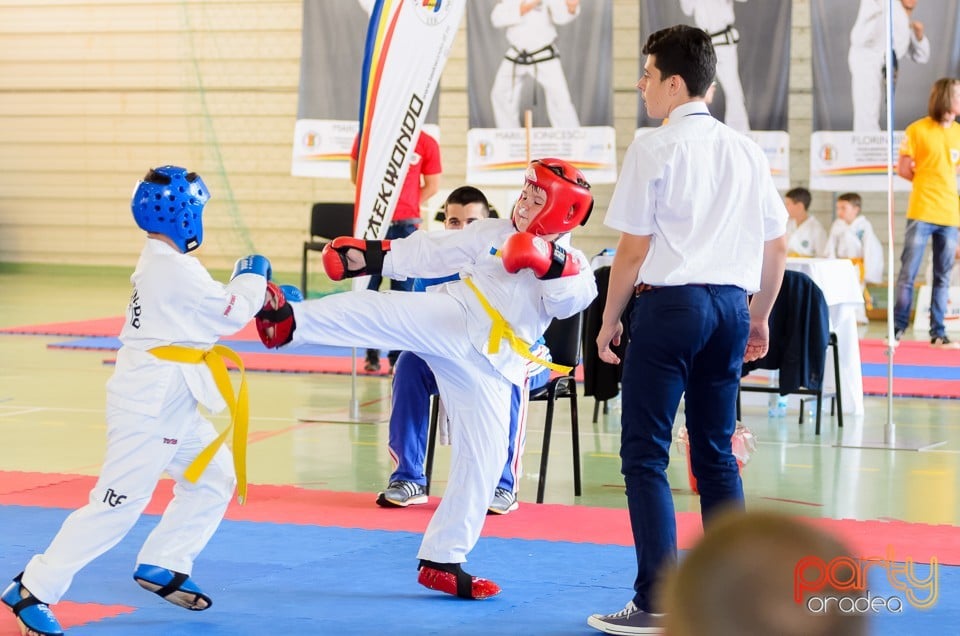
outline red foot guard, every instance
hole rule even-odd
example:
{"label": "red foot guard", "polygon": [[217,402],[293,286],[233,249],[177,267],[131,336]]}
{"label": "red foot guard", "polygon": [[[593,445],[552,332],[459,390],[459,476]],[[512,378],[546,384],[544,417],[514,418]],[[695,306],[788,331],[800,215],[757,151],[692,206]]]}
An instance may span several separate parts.
{"label": "red foot guard", "polygon": [[472,576],[462,570],[460,564],[443,564],[426,561],[421,561],[418,582],[425,587],[463,598],[472,599],[485,599],[499,594],[502,590],[497,584],[489,580]]}

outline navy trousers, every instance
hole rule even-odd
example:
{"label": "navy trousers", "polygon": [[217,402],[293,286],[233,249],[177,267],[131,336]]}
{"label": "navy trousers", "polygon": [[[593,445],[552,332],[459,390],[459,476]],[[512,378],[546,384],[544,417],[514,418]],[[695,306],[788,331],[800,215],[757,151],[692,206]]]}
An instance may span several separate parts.
{"label": "navy trousers", "polygon": [[704,523],[717,511],[730,506],[743,506],[743,492],[737,464],[730,445],[735,428],[735,411],[743,357],[749,330],[749,315],[746,292],[736,286],[690,285],[655,288],[639,294],[632,307],[629,347],[625,355],[622,382],[622,424],[621,459],[637,561],[634,602],[642,611],[653,612],[655,587],[665,569],[673,565],[677,559],[676,524],[672,496],[666,474],[675,418],[683,396],[691,450],[692,471],[697,479]]}

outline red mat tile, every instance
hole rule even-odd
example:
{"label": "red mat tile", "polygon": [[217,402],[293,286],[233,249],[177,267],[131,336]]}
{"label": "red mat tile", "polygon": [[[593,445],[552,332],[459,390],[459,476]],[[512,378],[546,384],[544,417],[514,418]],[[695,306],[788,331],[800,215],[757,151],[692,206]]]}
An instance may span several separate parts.
{"label": "red mat tile", "polygon": [[[432,496],[428,504],[405,509],[385,509],[374,505],[375,494],[313,490],[283,485],[250,485],[248,505],[231,504],[226,516],[229,520],[417,532],[423,532],[439,500]],[[627,510],[570,505],[523,503],[519,510],[509,515],[488,517],[483,536],[632,546]],[[954,526],[921,524],[895,521],[805,518],[807,522],[831,532],[846,542],[855,553],[864,557],[885,556],[891,548],[897,559],[911,558],[918,562],[935,558],[944,565],[960,565],[960,529]],[[72,509],[84,504],[96,478],[91,476],[0,471],[0,504]],[[677,513],[678,541],[680,549],[690,548],[702,532],[698,513]],[[146,511],[149,515],[161,513],[170,498],[172,482],[164,480]]]}
{"label": "red mat tile", "polygon": [[[114,337],[118,336],[125,320],[125,316],[116,316],[96,319],[27,325],[0,328],[0,333],[34,335],[81,336],[92,337]],[[240,340],[254,340],[258,339],[254,324],[251,320],[238,334],[230,336],[231,339]]]}
{"label": "red mat tile", "polygon": [[[901,341],[896,348],[894,355],[894,364],[900,364],[930,366],[960,366],[960,350],[947,350],[932,348],[927,341]],[[864,339],[860,341],[861,363],[887,364],[886,345],[883,340],[873,339]]]}

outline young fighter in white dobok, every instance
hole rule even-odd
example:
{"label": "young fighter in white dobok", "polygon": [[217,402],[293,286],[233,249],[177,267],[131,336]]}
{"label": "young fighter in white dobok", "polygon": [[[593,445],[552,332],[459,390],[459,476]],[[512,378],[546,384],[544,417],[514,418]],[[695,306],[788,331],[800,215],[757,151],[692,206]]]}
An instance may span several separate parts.
{"label": "young fighter in white dobok", "polygon": [[[716,78],[723,90],[725,107],[724,123],[731,128],[743,132],[751,130],[739,70],[738,43],[741,37],[735,26],[734,0],[679,0],[682,13],[692,17],[695,25],[709,34],[717,56],[716,71]],[[748,0],[735,0],[740,3]]]}
{"label": "young fighter in white dobok", "polygon": [[446,405],[452,451],[448,486],[421,542],[419,581],[423,586],[465,598],[485,598],[501,592],[494,582],[464,573],[461,565],[477,541],[507,456],[511,387],[525,383],[530,348],[554,318],[566,318],[586,308],[597,293],[593,273],[583,252],[557,244],[558,239],[586,220],[594,202],[582,172],[558,159],[541,159],[528,165],[524,187],[510,219],[482,219],[457,232],[416,232],[406,238],[389,241],[366,241],[350,237],[336,238],[323,252],[324,267],[333,280],[376,272],[392,278],[437,277],[459,272],[461,280],[436,286],[425,294],[348,292],[291,304],[268,283],[268,293],[276,296],[257,317],[258,332],[268,348],[303,343],[375,347],[415,352],[435,374],[441,401]]}
{"label": "young fighter in white dobok", "polygon": [[521,126],[521,91],[526,77],[544,89],[547,114],[551,127],[576,128],[580,126],[578,115],[573,105],[557,48],[554,44],[558,33],[555,26],[569,23],[580,14],[580,0],[500,0],[490,13],[493,27],[505,29],[505,37],[510,45],[496,73],[491,90],[491,100],[496,128],[515,128]]}
{"label": "young fighter in white dobok", "polygon": [[69,515],[46,551],[33,557],[2,595],[2,601],[15,612],[24,634],[55,636],[64,632],[48,606],[60,601],[79,570],[120,542],[138,520],[164,472],[175,479],[174,497],[139,552],[133,577],[143,587],[188,610],[206,610],[213,603],[189,577],[194,561],[220,524],[239,477],[241,499],[245,494],[244,458],[235,440],[236,464],[211,423],[198,412],[198,402],[214,413],[229,405],[236,428],[246,436],[246,389],[242,381],[238,396],[232,395],[223,356],[239,362],[234,352],[217,344],[219,337],[239,331],[263,305],[270,264],[264,256],[254,255],[239,260],[228,285],[215,281],[191,252],[203,241],[202,211],[210,195],[201,177],[177,166],[165,166],[150,170],[134,191],[131,206],[135,222],[148,236],[132,278],[133,289],[120,339],[115,371],[107,384],[107,451],[99,478],[90,495],[88,504]]}

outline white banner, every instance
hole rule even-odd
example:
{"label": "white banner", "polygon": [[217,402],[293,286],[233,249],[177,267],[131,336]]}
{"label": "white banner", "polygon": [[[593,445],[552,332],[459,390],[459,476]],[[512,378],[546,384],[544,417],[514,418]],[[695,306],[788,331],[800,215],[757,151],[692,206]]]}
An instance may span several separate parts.
{"label": "white banner", "polygon": [[295,126],[292,168],[291,172],[293,176],[349,179],[350,175],[349,169],[350,149],[358,131],[358,122],[354,120],[347,121],[308,119],[299,119]]}
{"label": "white banner", "polygon": [[361,128],[358,164],[356,236],[368,239],[384,239],[406,175],[412,153],[463,14],[466,0],[377,0],[372,12],[367,38],[361,85]]}
{"label": "white banner", "polygon": [[[777,188],[781,190],[789,189],[790,185],[789,165],[790,147],[790,141],[789,134],[784,131],[750,131],[742,133],[757,143],[766,154],[770,168],[771,175]],[[655,130],[655,128],[646,127],[635,130],[635,138],[650,130]]]}
{"label": "white banner", "polygon": [[[885,132],[869,133],[859,133],[844,131],[818,131],[811,134],[810,162],[810,188],[815,190],[864,192],[869,191],[887,191],[889,156],[888,136]],[[895,175],[896,159],[904,131],[895,131],[893,145],[894,191],[910,191],[911,183]]]}
{"label": "white banner", "polygon": [[[557,157],[568,161],[581,169],[590,184],[616,182],[616,144],[615,129],[605,126],[574,128],[531,128],[529,139],[529,158]],[[475,128],[468,130],[467,181],[471,183],[515,186],[522,183],[523,174],[528,162],[527,141],[527,130],[522,128]]]}

